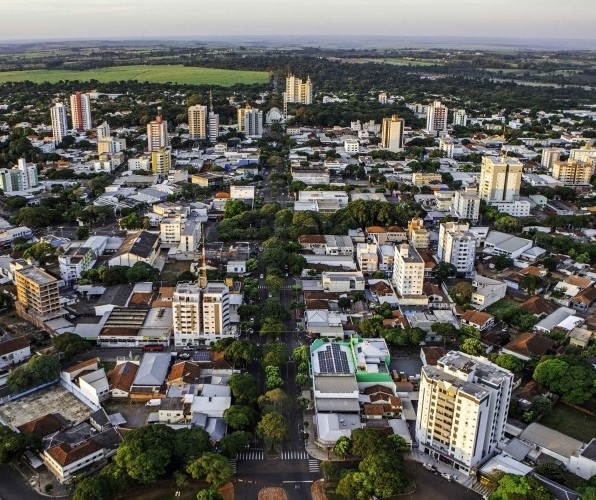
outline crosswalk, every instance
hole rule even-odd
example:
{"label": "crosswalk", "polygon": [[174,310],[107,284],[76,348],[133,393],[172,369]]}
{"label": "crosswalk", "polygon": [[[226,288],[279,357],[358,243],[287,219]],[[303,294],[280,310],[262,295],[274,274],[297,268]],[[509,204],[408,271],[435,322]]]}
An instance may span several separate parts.
{"label": "crosswalk", "polygon": [[229,461],[232,466],[233,470],[233,473],[236,474],[237,472],[237,460],[235,457],[234,459],[230,459]]}
{"label": "crosswalk", "polygon": [[283,451],[282,454],[281,459],[284,460],[306,460],[310,458],[310,457],[306,451]]}
{"label": "crosswalk", "polygon": [[484,498],[488,498],[488,496],[492,490],[488,487],[482,484],[478,481],[472,477],[470,477],[463,482],[464,486],[478,493]]}
{"label": "crosswalk", "polygon": [[[293,285],[284,285],[280,287],[280,290],[291,290],[293,289]],[[271,288],[265,285],[258,285],[258,289],[261,290],[270,290]]]}
{"label": "crosswalk", "polygon": [[246,461],[253,460],[263,460],[264,458],[264,453],[261,451],[245,451],[247,452],[242,452],[235,458],[238,460]]}
{"label": "crosswalk", "polygon": [[314,459],[310,459],[308,460],[309,466],[309,472],[313,473],[316,472],[320,472],[320,463],[318,460]]}

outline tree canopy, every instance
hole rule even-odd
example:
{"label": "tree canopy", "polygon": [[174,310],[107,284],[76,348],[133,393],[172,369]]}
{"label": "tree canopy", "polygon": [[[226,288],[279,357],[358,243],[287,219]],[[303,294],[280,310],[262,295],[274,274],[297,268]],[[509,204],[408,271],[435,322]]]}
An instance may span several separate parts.
{"label": "tree canopy", "polygon": [[533,377],[535,381],[545,386],[551,391],[560,395],[564,401],[573,404],[581,404],[592,398],[596,393],[596,369],[584,359],[578,356],[560,356],[556,358],[546,358],[541,360],[534,370]]}

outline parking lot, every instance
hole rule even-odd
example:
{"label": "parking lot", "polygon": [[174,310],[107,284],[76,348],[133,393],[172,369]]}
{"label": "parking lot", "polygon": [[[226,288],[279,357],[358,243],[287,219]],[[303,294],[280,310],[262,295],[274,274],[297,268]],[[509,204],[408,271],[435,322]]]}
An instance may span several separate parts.
{"label": "parking lot", "polygon": [[19,399],[0,406],[0,416],[7,424],[17,427],[30,421],[51,413],[59,413],[65,418],[74,423],[79,423],[87,419],[92,412],[92,410],[60,385],[55,385]]}

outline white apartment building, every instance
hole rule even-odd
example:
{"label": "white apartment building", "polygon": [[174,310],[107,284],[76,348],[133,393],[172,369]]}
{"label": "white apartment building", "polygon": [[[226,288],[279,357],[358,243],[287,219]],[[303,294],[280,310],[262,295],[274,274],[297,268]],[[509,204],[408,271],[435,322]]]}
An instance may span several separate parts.
{"label": "white apartment building", "polygon": [[219,114],[212,112],[208,112],[208,138],[211,143],[216,143],[218,139],[219,135],[219,125],[220,121],[219,118]]}
{"label": "white apartment building", "polygon": [[453,125],[458,126],[466,127],[467,125],[467,114],[465,110],[466,109],[455,109],[453,115]]}
{"label": "white apartment building", "polygon": [[571,149],[569,153],[569,161],[588,162],[592,162],[596,161],[596,148],[592,145],[586,144],[584,147],[576,149]]}
{"label": "white apartment building", "polygon": [[190,139],[197,140],[203,140],[207,139],[208,132],[207,131],[207,114],[208,116],[207,106],[197,105],[188,107],[188,115],[189,133]]}
{"label": "white apartment building", "polygon": [[109,125],[105,120],[103,123],[96,128],[96,137],[98,142],[111,136],[111,130]]}
{"label": "white apartment building", "polygon": [[64,103],[57,103],[50,108],[51,122],[54,143],[56,144],[60,143],[67,134],[68,130],[67,117],[67,109]]}
{"label": "white apartment building", "polygon": [[263,134],[263,114],[261,110],[255,109],[247,109],[244,114],[244,120],[243,131],[246,137],[260,138]]}
{"label": "white apartment building", "polygon": [[470,473],[494,454],[499,442],[503,439],[513,384],[513,374],[486,359],[472,356],[456,351],[451,351],[439,359],[436,366],[428,365],[422,368],[416,427],[416,436],[421,451],[452,465],[455,469]]}
{"label": "white apartment building", "polygon": [[476,239],[473,234],[469,232],[469,223],[460,224],[456,222],[446,222],[440,224],[438,250],[438,256],[441,261],[450,263],[456,267],[458,273],[462,273],[469,274],[474,272],[475,257],[476,249]]}
{"label": "white apartment building", "polygon": [[229,289],[223,282],[213,282],[207,284],[203,294],[202,312],[203,316],[203,339],[208,342],[214,341],[223,338],[233,336],[230,327],[230,309]]}
{"label": "white apartment building", "polygon": [[157,151],[168,146],[169,142],[167,131],[167,122],[160,114],[155,119],[147,124],[147,133],[148,151],[152,152]]}
{"label": "white apartment building", "polygon": [[381,143],[381,147],[393,152],[400,152],[403,148],[403,138],[405,122],[403,119],[399,118],[395,115],[390,118],[383,118],[382,124]]}
{"label": "white apartment building", "polygon": [[505,213],[510,215],[514,217],[526,217],[530,215],[531,204],[529,200],[517,200],[510,202],[491,202],[490,205],[496,207],[499,212]]}
{"label": "white apartment building", "polygon": [[109,238],[104,236],[92,236],[82,243],[74,243],[67,247],[62,255],[58,257],[61,278],[67,283],[73,282],[81,278],[82,273],[92,268],[95,264],[98,256],[102,255],[105,251],[108,245]]}
{"label": "white apartment building", "polygon": [[423,285],[425,264],[424,261],[414,246],[406,243],[403,243],[395,247],[393,275],[392,282],[396,291],[401,297],[408,296],[421,296],[423,293]]}
{"label": "white apartment building", "polygon": [[174,345],[178,347],[188,345],[200,345],[202,340],[201,331],[202,306],[201,301],[202,290],[197,284],[186,282],[179,282],[176,287],[172,300],[173,320]]}
{"label": "white apartment building", "polygon": [[354,139],[349,139],[351,140],[345,140],[344,143],[344,150],[348,153],[359,153],[359,150],[360,146],[359,141]]}
{"label": "white apartment building", "polygon": [[177,215],[164,218],[160,221],[160,237],[163,246],[177,249],[181,253],[191,252],[197,252],[201,241],[201,223],[194,219],[189,219],[184,215]]}
{"label": "white apartment building", "polygon": [[356,246],[356,256],[359,269],[364,273],[374,273],[379,269],[378,246],[374,243],[358,243]]}
{"label": "white apartment building", "polygon": [[448,108],[442,105],[440,101],[435,101],[430,105],[428,106],[427,113],[427,121],[426,130],[432,133],[438,133],[443,132],[447,130],[448,114]]}
{"label": "white apartment building", "polygon": [[477,193],[476,189],[466,189],[465,191],[456,191],[453,201],[453,212],[455,216],[461,219],[465,219],[476,223],[479,219],[480,199]]}
{"label": "white apartment building", "polygon": [[140,170],[151,171],[151,157],[147,156],[136,158],[128,159],[128,169],[132,171]]}
{"label": "white apartment building", "polygon": [[0,189],[6,193],[18,191],[24,191],[38,186],[39,184],[37,167],[33,164],[28,164],[22,157],[12,169],[0,169]]}
{"label": "white apartment building", "polygon": [[88,130],[92,128],[91,109],[90,97],[88,94],[84,94],[80,92],[70,95],[70,103],[72,123],[73,127],[72,128],[80,132]]}
{"label": "white apartment building", "polygon": [[378,102],[381,104],[387,104],[388,98],[388,94],[385,92],[380,92],[378,96]]}
{"label": "white apartment building", "polygon": [[542,166],[550,170],[552,167],[554,162],[559,160],[563,150],[559,148],[544,148],[542,151],[541,162],[541,166]]}

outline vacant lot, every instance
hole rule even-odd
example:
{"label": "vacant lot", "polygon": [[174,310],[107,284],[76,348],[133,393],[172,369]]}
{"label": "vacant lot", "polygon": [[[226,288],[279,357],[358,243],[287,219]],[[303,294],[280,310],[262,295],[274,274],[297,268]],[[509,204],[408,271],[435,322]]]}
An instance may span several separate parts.
{"label": "vacant lot", "polygon": [[59,413],[67,419],[75,423],[79,423],[87,419],[92,412],[91,409],[84,404],[72,394],[59,385],[55,385],[48,388],[0,406],[0,417],[5,421],[11,425],[17,427],[32,420],[51,413]]}
{"label": "vacant lot", "polygon": [[268,73],[256,71],[242,71],[196,67],[187,67],[180,65],[138,65],[111,67],[84,71],[62,70],[35,70],[0,72],[0,83],[11,82],[31,81],[35,83],[49,82],[54,83],[61,81],[76,80],[83,81],[96,80],[103,83],[118,81],[135,81],[155,83],[174,83],[196,85],[213,85],[230,86],[236,84],[268,83]]}
{"label": "vacant lot", "polygon": [[584,414],[560,403],[554,407],[552,413],[541,419],[539,423],[546,426],[577,439],[587,443],[596,435],[596,417]]}

